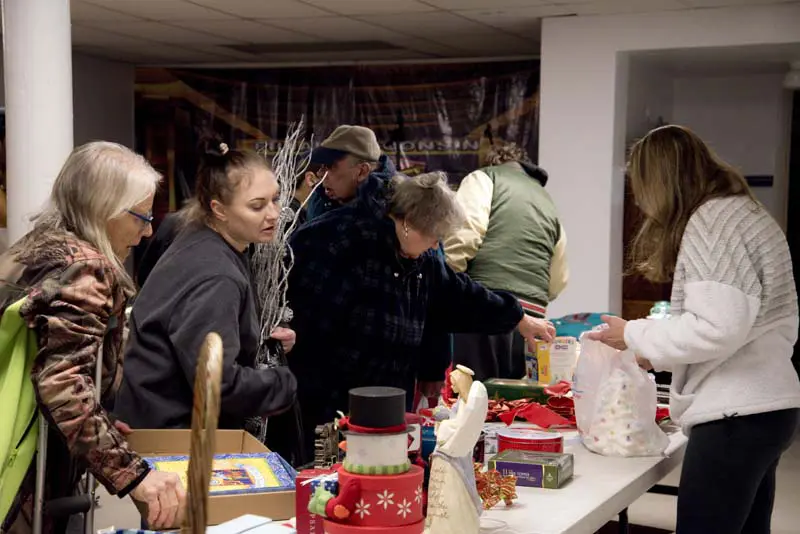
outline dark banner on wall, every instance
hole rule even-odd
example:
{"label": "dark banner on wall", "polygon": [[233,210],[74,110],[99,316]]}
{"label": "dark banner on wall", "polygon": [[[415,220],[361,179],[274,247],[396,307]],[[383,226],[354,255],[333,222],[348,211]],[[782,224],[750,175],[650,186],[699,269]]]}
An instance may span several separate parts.
{"label": "dark banner on wall", "polygon": [[372,128],[386,151],[408,175],[431,170],[445,170],[453,184],[480,165],[480,153],[488,147],[488,139],[512,141],[526,148],[535,162],[537,155],[539,64],[533,61],[456,64],[387,65],[249,70],[212,70],[140,69],[137,81],[137,132],[139,148],[170,178],[170,209],[191,192],[199,142],[215,133],[231,145],[263,149],[272,154],[278,150],[289,124],[304,116],[309,139],[316,145],[340,124],[359,124]]}

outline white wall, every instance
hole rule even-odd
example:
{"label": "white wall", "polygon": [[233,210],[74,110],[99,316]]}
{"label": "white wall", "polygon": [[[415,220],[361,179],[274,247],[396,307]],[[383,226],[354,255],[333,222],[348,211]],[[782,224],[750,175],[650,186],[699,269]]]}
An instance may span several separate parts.
{"label": "white wall", "polygon": [[791,103],[782,85],[785,73],[767,74],[717,77],[689,77],[676,79],[674,85],[674,122],[687,126],[697,133],[725,160],[747,175],[772,175],[776,178],[772,188],[754,188],[755,193],[780,224],[785,227],[788,178],[787,154],[789,141],[785,126],[791,111]]}
{"label": "white wall", "polygon": [[549,18],[543,21],[541,59],[540,163],[553,176],[547,187],[556,202],[569,239],[568,251],[571,273],[570,286],[548,311],[553,316],[582,311],[621,311],[622,227],[624,188],[623,174],[628,110],[629,53],[634,51],[777,44],[800,42],[800,3],[767,6],[696,10],[613,16]]}
{"label": "white wall", "polygon": [[666,71],[650,64],[644,60],[631,58],[629,65],[629,76],[627,92],[626,145],[641,137],[656,126],[660,119],[668,123],[672,121],[675,96],[674,89],[674,78]]}
{"label": "white wall", "polygon": [[76,146],[93,140],[113,141],[133,148],[135,136],[134,129],[134,109],[135,67],[130,64],[116,62],[73,54],[73,76],[74,140]]}
{"label": "white wall", "polygon": [[[103,140],[114,141],[133,148],[135,140],[134,119],[134,111],[135,69],[133,65],[88,57],[75,53],[72,60],[73,66],[73,90],[74,144],[79,145],[91,140]],[[5,105],[4,83],[2,83],[3,67],[2,54],[0,54],[0,107]],[[8,237],[6,229],[0,229],[0,252],[6,250]]]}
{"label": "white wall", "polygon": [[[135,67],[129,64],[93,58],[79,54],[73,54],[73,91],[74,141],[77,146],[91,140],[103,140],[114,141],[130,147],[134,146],[134,111]],[[4,84],[0,83],[0,106],[4,106]],[[3,66],[2,57],[0,54],[0,80],[2,80]]]}

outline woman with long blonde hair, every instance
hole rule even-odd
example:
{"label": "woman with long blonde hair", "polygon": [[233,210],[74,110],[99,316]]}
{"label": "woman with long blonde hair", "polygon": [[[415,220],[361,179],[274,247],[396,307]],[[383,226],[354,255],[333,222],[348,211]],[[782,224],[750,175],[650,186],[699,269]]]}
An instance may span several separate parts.
{"label": "woman with long blonde hair", "polygon": [[684,127],[669,125],[654,129],[632,147],[628,170],[635,199],[645,218],[633,248],[633,267],[653,282],[672,282],[672,319],[627,321],[606,316],[607,329],[591,336],[615,348],[633,350],[644,368],[672,372],[670,412],[689,437],[679,489],[677,523],[677,534],[712,533],[769,533],[775,489],[776,468],[782,453],[792,444],[800,412],[800,382],[790,360],[798,333],[798,306],[789,248],[782,230],[752,194],[743,176],[716,156],[699,137]]}
{"label": "woman with long blonde hair", "polygon": [[[128,446],[124,434],[130,429],[111,418],[104,406],[114,395],[120,381],[126,305],[135,288],[123,265],[132,247],[151,234],[152,204],[161,177],[143,158],[122,145],[105,142],[93,142],[73,149],[54,183],[49,203],[34,221],[34,228],[0,257],[0,310],[4,314],[11,305],[19,305],[19,315],[36,336],[37,348],[30,375],[21,386],[24,392],[32,385],[38,411],[49,423],[44,500],[72,496],[80,477],[88,470],[111,494],[129,496],[148,505],[148,523],[156,527],[170,527],[179,521],[186,494],[177,475],[150,470],[146,461]],[[26,533],[32,530],[33,498],[36,462],[13,453],[0,478],[0,532]],[[67,519],[47,517],[43,525],[45,533],[64,532]],[[19,411],[23,405],[22,396],[0,400],[3,410]],[[14,436],[14,442],[22,444],[32,435],[35,419],[22,436]],[[99,384],[94,381],[98,358],[102,358],[102,376]],[[101,402],[96,402],[99,387]]]}

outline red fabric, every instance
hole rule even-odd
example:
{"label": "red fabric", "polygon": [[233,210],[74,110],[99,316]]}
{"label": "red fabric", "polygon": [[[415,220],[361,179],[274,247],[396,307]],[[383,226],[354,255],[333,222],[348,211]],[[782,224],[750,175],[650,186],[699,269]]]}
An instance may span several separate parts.
{"label": "red fabric", "polygon": [[442,390],[442,398],[449,407],[449,402],[453,400],[454,396],[452,389],[451,377],[450,376],[453,369],[452,363],[447,369],[445,375],[445,381],[444,386]]}
{"label": "red fabric", "polygon": [[526,406],[500,414],[499,417],[505,424],[510,425],[518,417],[525,419],[530,423],[535,424],[541,428],[549,428],[555,426],[570,426],[571,422],[567,419],[557,414],[551,410],[543,406],[536,403],[531,403]]}
{"label": "red fabric", "polygon": [[338,425],[341,430],[349,430],[356,433],[369,434],[394,434],[403,432],[407,430],[407,424],[405,424],[382,428],[373,428],[360,426],[351,424],[348,417],[344,417],[339,420]]}
{"label": "red fabric", "polygon": [[561,381],[556,384],[551,385],[544,388],[545,393],[550,396],[562,397],[571,391],[572,386],[570,382],[566,381]]}

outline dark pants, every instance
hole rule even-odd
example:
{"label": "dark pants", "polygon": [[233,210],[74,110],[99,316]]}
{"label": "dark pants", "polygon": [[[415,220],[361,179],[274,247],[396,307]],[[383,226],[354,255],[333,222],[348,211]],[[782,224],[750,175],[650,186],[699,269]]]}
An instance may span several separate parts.
{"label": "dark pants", "polygon": [[454,334],[453,362],[471,368],[475,373],[475,380],[484,381],[490,378],[502,378],[521,379],[526,375],[525,360],[525,343],[523,338],[515,329],[512,333],[496,335],[476,334]]}
{"label": "dark pants", "polygon": [[794,409],[725,419],[692,427],[683,464],[678,499],[677,534],[769,534],[771,517],[774,502],[776,469],[781,455],[792,444],[800,419],[800,410]]}

